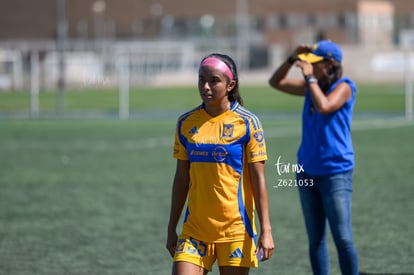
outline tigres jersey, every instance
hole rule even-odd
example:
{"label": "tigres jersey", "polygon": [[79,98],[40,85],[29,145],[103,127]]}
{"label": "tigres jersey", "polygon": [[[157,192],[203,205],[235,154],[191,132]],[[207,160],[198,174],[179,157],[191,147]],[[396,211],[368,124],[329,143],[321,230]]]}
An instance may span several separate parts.
{"label": "tigres jersey", "polygon": [[266,149],[262,126],[256,116],[234,101],[229,110],[218,116],[212,117],[206,112],[202,105],[180,117],[177,123],[173,157],[182,160],[190,160],[190,184],[187,207],[183,227],[183,233],[205,242],[222,242],[242,240],[248,235],[256,240],[256,231],[254,223],[254,201],[248,168],[248,163],[267,160]]}

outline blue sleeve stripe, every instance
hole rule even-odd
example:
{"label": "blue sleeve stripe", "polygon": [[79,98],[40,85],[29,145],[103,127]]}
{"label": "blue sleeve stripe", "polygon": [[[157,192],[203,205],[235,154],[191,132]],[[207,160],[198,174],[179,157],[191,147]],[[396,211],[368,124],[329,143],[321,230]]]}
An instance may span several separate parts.
{"label": "blue sleeve stripe", "polygon": [[240,106],[238,102],[237,101],[231,104],[231,111],[235,111],[238,107],[239,109],[239,105]]}
{"label": "blue sleeve stripe", "polygon": [[262,127],[260,122],[256,115],[255,115],[251,112],[240,106],[234,111],[241,116],[241,117],[246,118],[251,122],[255,130],[261,129]]}
{"label": "blue sleeve stripe", "polygon": [[253,123],[253,124],[255,127],[255,129],[259,129],[262,128],[261,124],[259,120],[256,115],[242,107],[241,107],[237,110],[240,110],[240,114],[245,114],[245,116],[249,118]]}

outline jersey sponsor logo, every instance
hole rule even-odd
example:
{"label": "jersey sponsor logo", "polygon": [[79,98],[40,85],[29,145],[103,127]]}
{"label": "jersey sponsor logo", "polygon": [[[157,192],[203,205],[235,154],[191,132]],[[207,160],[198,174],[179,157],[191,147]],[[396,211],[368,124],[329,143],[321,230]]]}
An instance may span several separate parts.
{"label": "jersey sponsor logo", "polygon": [[236,248],[229,256],[229,258],[244,258],[244,256],[240,248]]}
{"label": "jersey sponsor logo", "polygon": [[255,140],[259,143],[260,143],[264,140],[264,136],[263,131],[259,130],[260,131],[257,131],[254,135]]}
{"label": "jersey sponsor logo", "polygon": [[225,147],[223,146],[218,146],[213,149],[212,156],[215,160],[219,162],[223,162],[225,161],[228,154],[228,153]]}
{"label": "jersey sponsor logo", "polygon": [[234,125],[232,124],[224,124],[224,125],[222,133],[222,138],[232,138],[233,136],[234,129]]}
{"label": "jersey sponsor logo", "polygon": [[263,157],[267,156],[267,153],[264,151],[260,151],[258,152],[250,152],[250,157],[253,158],[259,157]]}
{"label": "jersey sponsor logo", "polygon": [[209,154],[209,152],[205,151],[203,151],[191,150],[190,155],[195,156],[208,156]]}

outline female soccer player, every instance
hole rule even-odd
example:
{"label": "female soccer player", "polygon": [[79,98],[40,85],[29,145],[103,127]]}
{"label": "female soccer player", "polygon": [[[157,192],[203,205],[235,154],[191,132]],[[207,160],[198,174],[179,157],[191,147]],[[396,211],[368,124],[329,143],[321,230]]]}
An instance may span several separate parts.
{"label": "female soccer player", "polygon": [[[268,260],[272,255],[274,247],[268,209],[268,198],[265,180],[265,161],[267,157],[262,125],[254,114],[242,107],[242,100],[240,96],[237,70],[234,62],[228,55],[212,54],[203,59],[199,68],[198,88],[203,103],[199,106],[179,117],[176,128],[174,151],[173,155],[177,160],[175,176],[173,183],[171,207],[166,247],[174,260],[172,274],[207,274],[212,268],[213,263],[217,260],[220,274],[248,274],[250,267],[258,267],[258,260]],[[177,237],[176,231],[177,223],[188,198],[181,236]],[[255,205],[260,225],[260,233],[257,237],[254,221]]]}
{"label": "female soccer player", "polygon": [[[354,164],[354,154],[350,129],[356,92],[356,87],[353,81],[346,77],[342,77],[342,49],[335,43],[324,39],[311,47],[304,45],[298,46],[292,56],[275,71],[269,82],[272,87],[287,93],[305,97],[302,118],[302,140],[298,153],[298,162],[305,170],[297,175],[297,180],[302,208],[309,241],[309,253],[313,273],[318,275],[329,274],[329,259],[327,241],[327,231],[326,220],[329,224],[338,252],[341,274],[352,275],[358,274],[358,266],[357,253],[353,243],[351,219],[352,175]],[[294,64],[302,70],[304,80],[289,79],[285,77]]]}

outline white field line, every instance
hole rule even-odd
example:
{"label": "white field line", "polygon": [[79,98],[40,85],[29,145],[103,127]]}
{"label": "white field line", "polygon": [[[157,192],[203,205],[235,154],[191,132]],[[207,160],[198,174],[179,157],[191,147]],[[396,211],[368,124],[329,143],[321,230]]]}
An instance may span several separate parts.
{"label": "white field line", "polygon": [[[45,140],[33,140],[24,143],[17,141],[10,141],[2,144],[1,147],[4,150],[27,149],[42,150],[47,150],[51,149],[60,150],[80,150],[91,151],[124,150],[128,151],[135,150],[145,150],[163,147],[172,147],[174,142],[174,136],[159,136],[151,138],[125,140],[121,142],[110,142],[106,140],[98,140],[92,141],[79,139],[73,140],[63,144],[59,142],[57,143]],[[388,129],[404,127],[414,126],[414,121],[409,121],[402,119],[379,119],[377,120],[360,120],[354,121],[351,128],[353,132]],[[300,124],[295,126],[288,126],[268,128],[265,129],[265,134],[266,140],[275,138],[290,137],[297,137],[301,135],[301,128]]]}

